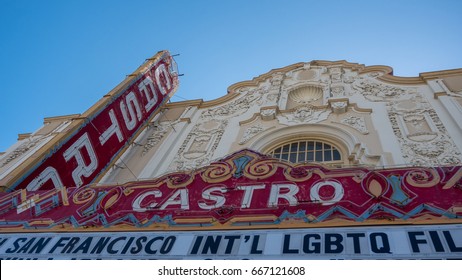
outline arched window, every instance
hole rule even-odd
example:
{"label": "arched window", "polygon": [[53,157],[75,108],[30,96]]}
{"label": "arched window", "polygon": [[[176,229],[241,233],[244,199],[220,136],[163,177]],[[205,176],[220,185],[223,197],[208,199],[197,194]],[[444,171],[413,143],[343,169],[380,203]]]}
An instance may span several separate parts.
{"label": "arched window", "polygon": [[285,160],[289,161],[293,163],[308,162],[314,162],[333,163],[342,161],[342,157],[340,152],[338,148],[331,144],[322,141],[314,140],[302,140],[283,144],[275,147],[268,154],[276,158],[281,160]]}

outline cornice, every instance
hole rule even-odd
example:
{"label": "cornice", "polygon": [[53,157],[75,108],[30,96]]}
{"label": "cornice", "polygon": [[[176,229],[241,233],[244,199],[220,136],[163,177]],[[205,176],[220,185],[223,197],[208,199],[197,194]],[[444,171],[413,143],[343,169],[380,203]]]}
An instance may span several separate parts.
{"label": "cornice", "polygon": [[322,60],[313,60],[310,62],[300,62],[287,66],[273,69],[250,80],[238,82],[229,86],[227,90],[228,94],[213,100],[207,101],[203,101],[202,99],[169,103],[165,108],[173,108],[187,106],[196,106],[199,108],[206,108],[222,104],[238,96],[236,93],[237,89],[244,87],[256,87],[262,82],[271,77],[277,73],[286,73],[292,70],[302,67],[308,63],[312,66],[331,67],[344,67],[358,72],[358,74],[365,74],[375,72],[384,73],[376,78],[384,82],[402,85],[421,85],[426,84],[427,80],[447,77],[451,76],[462,75],[462,68],[456,69],[421,73],[418,77],[408,77],[394,76],[392,67],[384,65],[376,65],[366,66],[363,64],[349,62],[345,60],[332,61]]}
{"label": "cornice", "polygon": [[208,101],[205,101],[202,99],[189,100],[185,101],[172,102],[165,105],[164,108],[169,109],[186,107],[190,106],[194,106],[202,109],[203,108],[207,108],[217,106],[229,101],[239,96],[241,94],[235,93],[229,93],[225,95],[216,99]]}
{"label": "cornice", "polygon": [[457,76],[462,75],[462,68],[456,68],[458,69],[453,69],[438,71],[426,72],[420,73],[419,77],[426,81],[426,80],[439,79],[453,76]]}
{"label": "cornice", "polygon": [[17,139],[18,141],[23,140],[28,138],[33,134],[31,133],[20,133],[22,134],[18,134],[18,138]]}
{"label": "cornice", "polygon": [[44,125],[45,124],[58,121],[66,121],[76,119],[80,117],[82,115],[80,114],[71,114],[69,115],[56,116],[50,117],[45,117],[43,123],[44,121]]}
{"label": "cornice", "polygon": [[387,74],[382,76],[377,77],[378,80],[385,82],[402,85],[421,85],[426,83],[424,80],[419,77],[406,77],[394,76],[391,74]]}
{"label": "cornice", "polygon": [[200,108],[207,108],[219,105],[229,101],[239,96],[240,96],[240,94],[233,92],[231,93],[229,93],[219,98],[209,101],[202,103]]}
{"label": "cornice", "polygon": [[168,103],[163,106],[164,109],[171,109],[178,108],[187,107],[191,106],[200,107],[202,103],[204,103],[203,99],[193,99],[195,100],[180,101],[176,102],[172,102]]}

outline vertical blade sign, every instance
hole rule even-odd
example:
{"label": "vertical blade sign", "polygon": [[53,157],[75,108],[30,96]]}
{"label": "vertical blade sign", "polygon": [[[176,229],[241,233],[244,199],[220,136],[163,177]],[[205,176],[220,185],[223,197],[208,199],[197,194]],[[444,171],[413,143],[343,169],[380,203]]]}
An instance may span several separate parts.
{"label": "vertical blade sign", "polygon": [[74,186],[79,187],[90,183],[107,168],[123,149],[145,124],[169,98],[176,90],[178,86],[178,79],[173,59],[167,51],[162,51],[147,62],[144,69],[135,73],[135,77],[120,89],[102,99],[102,105],[95,105],[83,116],[85,120],[73,120],[82,122],[60,141],[58,146],[53,147],[43,159],[29,170],[25,175],[10,186],[9,191],[16,189],[25,189],[32,191]]}

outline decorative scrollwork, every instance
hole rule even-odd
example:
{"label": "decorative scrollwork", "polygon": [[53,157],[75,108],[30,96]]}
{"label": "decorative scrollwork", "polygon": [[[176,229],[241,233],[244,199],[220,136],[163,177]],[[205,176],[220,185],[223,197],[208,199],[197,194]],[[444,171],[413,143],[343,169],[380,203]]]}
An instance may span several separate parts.
{"label": "decorative scrollwork", "polygon": [[406,173],[404,177],[405,177],[405,181],[407,185],[414,187],[425,188],[434,186],[440,182],[440,176],[436,170],[432,168],[421,168],[413,170],[412,170]]}
{"label": "decorative scrollwork", "polygon": [[244,172],[244,176],[250,179],[256,180],[260,179],[264,179],[274,175],[277,170],[277,160],[273,159],[266,159],[264,160],[257,161],[253,161],[248,165],[247,165]]}
{"label": "decorative scrollwork", "polygon": [[288,180],[296,182],[302,182],[307,180],[311,178],[312,176],[312,170],[308,168],[310,167],[304,166],[299,166],[295,167],[289,167],[285,168],[284,173],[285,178]]}
{"label": "decorative scrollwork", "polygon": [[210,183],[215,183],[222,182],[232,177],[232,168],[228,163],[222,162],[220,163],[214,163],[212,164],[201,173],[201,176],[204,181]]}
{"label": "decorative scrollwork", "polygon": [[94,189],[90,188],[79,188],[78,191],[73,194],[73,202],[76,204],[83,204],[91,200],[96,197],[96,192]]}
{"label": "decorative scrollwork", "polygon": [[168,188],[181,188],[185,187],[193,182],[194,178],[191,174],[182,172],[183,173],[177,172],[179,173],[173,173],[168,175],[166,180]]}

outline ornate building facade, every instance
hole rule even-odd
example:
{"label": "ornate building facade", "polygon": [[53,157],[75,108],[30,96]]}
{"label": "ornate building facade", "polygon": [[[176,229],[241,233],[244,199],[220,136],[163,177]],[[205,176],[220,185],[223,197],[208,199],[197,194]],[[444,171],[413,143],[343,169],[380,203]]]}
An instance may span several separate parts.
{"label": "ornate building facade", "polygon": [[[0,256],[4,258],[44,258],[45,253],[56,258],[215,258],[223,259],[242,258],[272,259],[277,258],[319,259],[340,258],[462,258],[462,69],[431,72],[408,78],[393,76],[391,67],[370,66],[342,61],[310,61],[272,70],[253,79],[229,86],[227,95],[212,101],[195,100],[154,104],[164,96],[172,95],[176,84],[176,72],[170,69],[171,61],[160,73],[134,78],[118,86],[108,95],[85,114],[47,118],[43,127],[31,134],[20,135],[18,142],[0,156],[0,182],[2,187]],[[50,158],[56,154],[69,165],[61,171]],[[108,111],[106,122],[99,122],[95,114]],[[91,125],[97,128],[95,133],[78,133]],[[116,102],[117,110],[104,109]],[[157,99],[152,96],[155,91],[161,93]]]}

